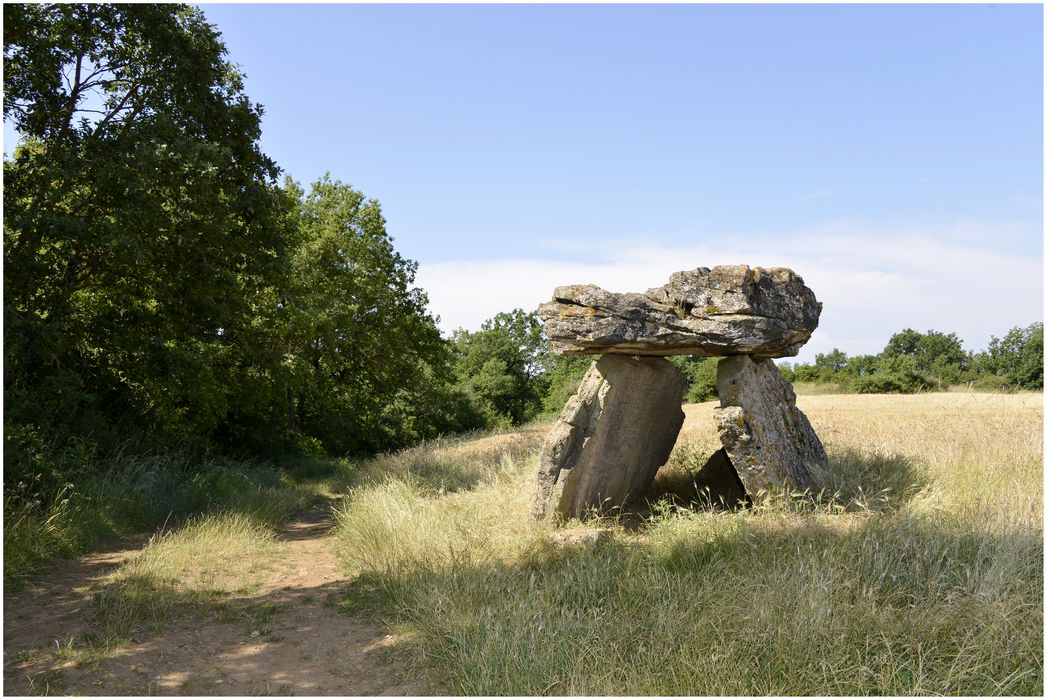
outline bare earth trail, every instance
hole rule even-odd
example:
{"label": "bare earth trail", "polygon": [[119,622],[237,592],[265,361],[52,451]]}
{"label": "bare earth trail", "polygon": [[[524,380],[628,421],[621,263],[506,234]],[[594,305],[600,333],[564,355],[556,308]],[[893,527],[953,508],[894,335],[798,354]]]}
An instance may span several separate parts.
{"label": "bare earth trail", "polygon": [[427,695],[427,689],[406,680],[403,665],[393,659],[392,648],[397,640],[376,623],[340,612],[337,604],[348,582],[339,572],[329,529],[331,521],[329,505],[322,503],[280,530],[280,560],[268,571],[261,587],[247,596],[229,600],[237,610],[265,611],[263,616],[245,621],[244,614],[225,622],[213,614],[204,613],[166,622],[159,634],[146,636],[100,660],[77,664],[66,655],[54,651],[72,643],[83,649],[83,614],[90,604],[92,586],[143,547],[147,537],[126,539],[119,548],[59,565],[26,588],[4,599],[4,695],[49,694],[130,695],[246,695],[269,694],[324,695]]}

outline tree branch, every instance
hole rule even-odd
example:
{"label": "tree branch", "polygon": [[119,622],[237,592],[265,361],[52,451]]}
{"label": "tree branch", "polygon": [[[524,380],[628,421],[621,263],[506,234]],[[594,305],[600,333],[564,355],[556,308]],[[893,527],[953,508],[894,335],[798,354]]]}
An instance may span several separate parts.
{"label": "tree branch", "polygon": [[81,77],[82,65],[84,56],[83,53],[77,53],[76,65],[73,85],[70,94],[66,110],[64,122],[60,131],[63,137],[69,134],[71,128],[72,120],[76,110],[82,86],[81,81]]}

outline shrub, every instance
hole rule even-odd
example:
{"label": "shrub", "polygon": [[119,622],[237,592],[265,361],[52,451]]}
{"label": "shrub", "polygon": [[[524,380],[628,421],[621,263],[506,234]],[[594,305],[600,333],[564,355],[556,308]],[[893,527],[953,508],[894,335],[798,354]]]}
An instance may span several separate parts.
{"label": "shrub", "polygon": [[689,381],[689,386],[686,397],[688,402],[695,403],[707,401],[717,397],[716,378],[719,358],[701,358],[690,362],[685,373]]}
{"label": "shrub", "polygon": [[929,382],[923,377],[914,373],[878,373],[872,375],[854,378],[845,385],[849,390],[859,394],[882,393],[890,393],[909,394],[924,390],[929,387]]}
{"label": "shrub", "polygon": [[1009,391],[1014,389],[1014,385],[1007,375],[986,374],[977,377],[969,383],[973,388],[984,389],[988,389],[1000,391]]}

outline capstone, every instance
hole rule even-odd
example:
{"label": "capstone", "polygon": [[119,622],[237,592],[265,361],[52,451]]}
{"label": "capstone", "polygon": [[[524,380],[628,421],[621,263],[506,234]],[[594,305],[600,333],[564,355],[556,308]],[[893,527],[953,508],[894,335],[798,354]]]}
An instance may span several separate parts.
{"label": "capstone", "polygon": [[640,293],[612,293],[593,285],[569,285],[555,288],[552,301],[538,307],[553,351],[559,354],[595,354],[724,356],[742,354],[763,357],[794,356],[816,328],[822,306],[800,276],[785,268],[752,268],[742,265],[698,269],[673,273],[666,285]]}
{"label": "capstone", "polygon": [[795,355],[817,326],[822,306],[800,276],[785,268],[751,268],[745,265],[704,268],[674,273],[667,284],[643,293],[611,293],[591,284],[556,287],[553,300],[538,308],[554,354],[599,354],[547,437],[541,454],[534,514],[538,517],[577,518],[618,507],[647,492],[659,467],[668,460],[684,418],[680,405],[686,381],[681,371],[660,356],[680,354],[723,357],[717,368],[717,387],[721,405],[713,411],[722,446],[696,476],[695,487],[703,490],[712,504],[730,507],[751,503],[751,495],[765,489],[814,489],[814,473],[828,462],[825,450],[805,415],[799,410],[791,385],[783,379],[771,358]]}

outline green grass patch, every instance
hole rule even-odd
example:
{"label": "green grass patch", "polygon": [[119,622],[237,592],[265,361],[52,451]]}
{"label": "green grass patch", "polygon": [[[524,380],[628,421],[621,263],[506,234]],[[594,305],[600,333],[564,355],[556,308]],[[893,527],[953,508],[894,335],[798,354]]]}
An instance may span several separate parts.
{"label": "green grass patch", "polygon": [[[277,466],[268,462],[214,458],[195,458],[176,453],[142,456],[118,455],[81,471],[86,474],[75,484],[67,483],[49,497],[35,494],[33,481],[4,484],[4,586],[15,590],[40,566],[53,559],[75,555],[116,536],[179,521],[189,514],[227,509],[248,514],[254,519],[271,524],[281,522],[290,514],[318,496],[339,489],[349,474],[347,464],[334,460],[301,459]],[[77,473],[75,465],[56,465],[55,471]]]}
{"label": "green grass patch", "polygon": [[229,595],[249,595],[256,590],[278,555],[271,509],[263,508],[254,512],[225,511],[196,517],[177,529],[155,536],[146,547],[103,580],[94,592],[89,618],[95,638],[95,646],[106,648],[121,645],[137,631],[156,632],[166,621],[182,616],[203,612],[214,613],[222,620],[234,615],[226,608]]}

